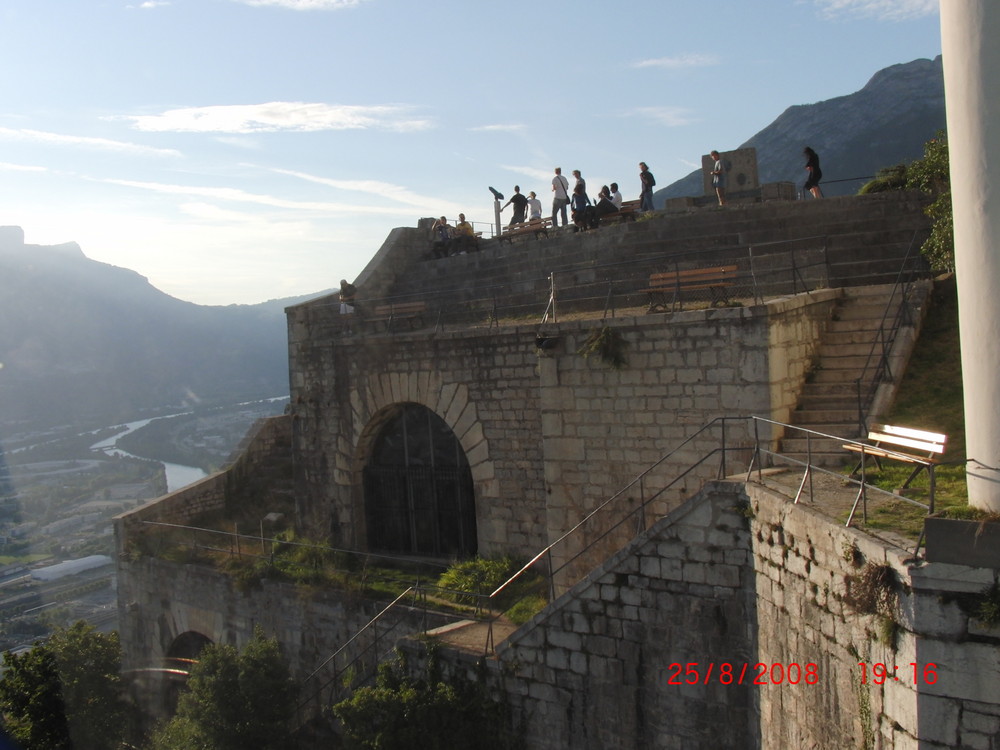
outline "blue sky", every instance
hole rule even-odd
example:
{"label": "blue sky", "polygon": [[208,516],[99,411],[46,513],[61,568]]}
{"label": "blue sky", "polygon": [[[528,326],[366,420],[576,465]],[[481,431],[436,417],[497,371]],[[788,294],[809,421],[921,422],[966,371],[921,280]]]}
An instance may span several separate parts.
{"label": "blue sky", "polygon": [[940,54],[937,0],[658,0],[497,3],[468,0],[1,0],[0,5],[0,225],[23,226],[28,244],[78,242],[89,258],[136,270],[174,297],[203,304],[252,303],[330,288],[358,274],[394,226],[414,226],[420,217],[466,213],[470,221],[492,222],[491,185],[510,195],[514,184],[537,192],[548,207],[552,168],[581,169],[590,185],[619,181],[625,199],[638,198],[637,162],[646,160],[661,187],[691,172],[710,149],[733,149],[790,107],[856,92],[879,68]]}

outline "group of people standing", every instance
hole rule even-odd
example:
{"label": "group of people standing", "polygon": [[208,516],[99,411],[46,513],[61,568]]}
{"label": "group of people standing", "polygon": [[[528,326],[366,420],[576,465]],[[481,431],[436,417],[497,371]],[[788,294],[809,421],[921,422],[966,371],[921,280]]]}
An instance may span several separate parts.
{"label": "group of people standing", "polygon": [[[564,227],[568,225],[568,212],[571,212],[574,224],[579,228],[588,228],[596,226],[602,216],[618,212],[622,204],[622,197],[617,182],[602,187],[593,203],[587,193],[586,182],[580,170],[572,170],[573,181],[572,190],[568,178],[562,174],[561,167],[555,167],[551,184],[551,190],[553,197],[551,219],[554,227],[558,227],[560,218]],[[653,211],[652,190],[656,180],[645,163],[640,161],[641,211]],[[541,218],[541,204],[537,201],[537,216],[533,214],[532,219]],[[515,186],[515,198],[519,189]],[[516,213],[512,223],[516,223]]]}
{"label": "group of people standing", "polygon": [[[622,199],[617,183],[602,187],[595,202],[591,202],[586,190],[586,183],[579,169],[572,171],[574,182],[571,190],[569,178],[562,175],[561,167],[555,167],[551,188],[553,198],[551,218],[554,227],[558,227],[561,216],[563,226],[568,226],[568,210],[572,212],[573,222],[577,227],[586,228],[598,225],[601,216],[621,210]],[[513,207],[512,217],[508,226],[542,219],[542,204],[535,192],[531,191],[526,196],[521,193],[520,186],[514,185],[514,195],[501,208]],[[714,163],[711,170],[712,182],[720,205],[726,205],[727,175],[729,167],[716,149],[709,153]],[[653,189],[657,183],[646,162],[639,162],[640,202],[639,211],[653,211]],[[809,175],[804,187],[817,199],[823,196],[818,184],[822,177],[818,154],[808,145],[804,150],[807,161],[805,168]]]}

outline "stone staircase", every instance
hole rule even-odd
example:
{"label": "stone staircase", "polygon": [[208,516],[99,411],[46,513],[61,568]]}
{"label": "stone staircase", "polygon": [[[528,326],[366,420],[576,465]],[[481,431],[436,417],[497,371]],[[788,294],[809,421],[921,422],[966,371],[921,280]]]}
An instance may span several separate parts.
{"label": "stone staircase", "polygon": [[[798,406],[789,419],[791,424],[841,438],[857,438],[862,436],[859,421],[858,393],[867,394],[872,386],[880,350],[873,347],[885,319],[886,328],[891,326],[903,298],[898,292],[890,309],[886,309],[893,287],[890,283],[860,287],[847,287],[832,316],[822,342],[815,369],[803,387]],[[840,466],[851,461],[848,455],[840,446],[842,441],[814,437],[808,438],[793,433],[781,441],[781,453],[804,462],[810,454],[813,465]]]}

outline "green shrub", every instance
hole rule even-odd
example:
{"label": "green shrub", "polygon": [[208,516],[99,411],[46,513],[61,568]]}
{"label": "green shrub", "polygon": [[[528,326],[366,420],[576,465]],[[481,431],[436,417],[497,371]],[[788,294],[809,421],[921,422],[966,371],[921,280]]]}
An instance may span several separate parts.
{"label": "green shrub", "polygon": [[477,557],[472,559],[454,564],[439,577],[438,586],[447,591],[446,596],[461,604],[476,605],[479,596],[488,596],[514,573],[516,569],[514,563],[509,557],[493,560]]}

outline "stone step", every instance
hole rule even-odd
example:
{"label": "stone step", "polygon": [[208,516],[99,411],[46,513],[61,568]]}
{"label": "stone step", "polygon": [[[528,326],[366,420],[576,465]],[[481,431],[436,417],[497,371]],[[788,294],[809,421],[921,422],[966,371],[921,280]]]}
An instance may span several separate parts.
{"label": "stone step", "polygon": [[824,334],[823,343],[824,347],[829,346],[836,348],[842,347],[859,346],[864,346],[870,349],[873,341],[877,340],[876,330],[869,328],[846,328],[848,329],[834,331],[829,330]]}
{"label": "stone step", "polygon": [[798,409],[792,412],[790,418],[792,424],[804,426],[808,425],[831,424],[846,424],[857,421],[857,408],[847,405],[842,408],[830,408]]}
{"label": "stone step", "polygon": [[845,439],[856,439],[857,435],[852,433],[841,436],[835,436],[831,438],[826,438],[815,436],[807,437],[789,437],[781,440],[781,452],[786,453],[803,455],[810,451],[816,453],[839,454],[843,457],[842,461],[846,462],[850,460],[850,453],[841,447]]}
{"label": "stone step", "polygon": [[[855,389],[854,384],[863,373],[860,368],[826,368],[815,370],[812,374],[810,385],[850,385]],[[872,373],[867,373],[869,379]]]}

